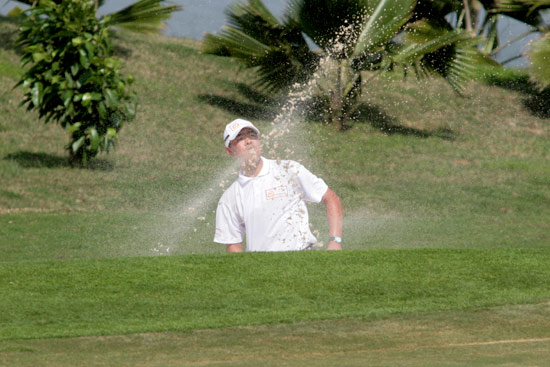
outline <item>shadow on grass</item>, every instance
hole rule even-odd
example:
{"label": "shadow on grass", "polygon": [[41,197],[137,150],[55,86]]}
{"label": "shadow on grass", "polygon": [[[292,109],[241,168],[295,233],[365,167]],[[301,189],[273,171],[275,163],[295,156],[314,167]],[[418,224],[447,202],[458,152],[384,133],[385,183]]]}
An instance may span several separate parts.
{"label": "shadow on grass", "polygon": [[229,98],[221,96],[217,96],[212,94],[202,94],[198,96],[201,101],[220,108],[244,118],[251,119],[270,119],[276,117],[276,112],[267,107],[255,104],[239,102]]}
{"label": "shadow on grass", "polygon": [[451,129],[443,127],[432,130],[423,130],[411,127],[402,126],[398,122],[396,118],[387,114],[378,106],[366,104],[361,104],[358,108],[354,117],[353,120],[360,123],[366,123],[388,135],[392,135],[396,134],[408,136],[413,136],[421,138],[437,137],[442,139],[451,141],[455,140],[455,134]]}
{"label": "shadow on grass", "polygon": [[117,33],[111,30],[109,33],[109,35],[112,41],[117,41],[112,43],[113,44],[113,48],[114,56],[119,57],[122,59],[129,59],[133,54],[133,53],[132,49],[122,46],[121,44],[123,41],[122,37]]}
{"label": "shadow on grass", "polygon": [[22,54],[21,50],[16,47],[16,41],[18,37],[18,29],[22,22],[16,18],[12,18],[0,16],[0,49],[7,50],[14,50],[18,55]]}
{"label": "shadow on grass", "polygon": [[236,89],[248,102],[241,102],[225,97],[212,94],[202,94],[198,96],[199,100],[237,115],[243,118],[254,119],[274,119],[280,111],[281,101],[271,97],[256,90],[243,83],[231,83],[231,87]]}
{"label": "shadow on grass", "polygon": [[[239,102],[226,97],[209,94],[203,94],[198,96],[199,100],[209,104],[223,109],[243,118],[252,119],[273,119],[280,113],[282,102],[259,92],[242,83],[234,85],[241,95],[250,101],[249,103]],[[359,105],[354,114],[349,120],[351,125],[358,123],[363,123],[368,124],[386,134],[391,135],[395,134],[413,136],[421,138],[436,137],[446,140],[455,140],[455,133],[451,130],[447,128],[439,128],[432,131],[422,130],[410,127],[401,126],[395,117],[389,115],[383,111],[380,107],[363,103]],[[325,123],[329,120],[327,112],[329,109],[326,100],[322,98],[311,98],[307,103],[304,109],[305,117],[307,121],[320,123]]]}
{"label": "shadow on grass", "polygon": [[531,81],[527,75],[508,77],[497,75],[491,75],[486,78],[486,82],[487,84],[514,91],[524,94],[526,97],[523,101],[523,106],[535,116],[543,119],[550,118],[550,87],[543,90],[541,90]]}
{"label": "shadow on grass", "polygon": [[[49,168],[72,167],[69,163],[68,157],[64,157],[45,153],[37,152],[19,151],[19,152],[7,154],[3,159],[14,161],[20,166],[24,168]],[[81,168],[95,170],[111,171],[114,167],[112,163],[106,160],[97,158],[91,160],[86,167],[74,167],[77,168]]]}
{"label": "shadow on grass", "polygon": [[278,106],[282,103],[280,101],[258,91],[254,89],[243,83],[236,83],[235,86],[240,93],[245,97],[251,101],[256,103],[265,105],[273,108]]}
{"label": "shadow on grass", "polygon": [[[456,139],[455,133],[451,129],[442,127],[434,130],[423,130],[412,127],[402,126],[396,118],[387,114],[381,107],[372,104],[360,103],[348,121],[348,125],[344,130],[348,129],[355,124],[367,124],[387,135],[397,135],[412,136],[420,138],[438,137],[439,138],[452,141]],[[312,99],[306,108],[307,112],[307,120],[317,122],[325,122],[329,119],[326,111],[330,110],[327,104],[322,98],[317,99]]]}

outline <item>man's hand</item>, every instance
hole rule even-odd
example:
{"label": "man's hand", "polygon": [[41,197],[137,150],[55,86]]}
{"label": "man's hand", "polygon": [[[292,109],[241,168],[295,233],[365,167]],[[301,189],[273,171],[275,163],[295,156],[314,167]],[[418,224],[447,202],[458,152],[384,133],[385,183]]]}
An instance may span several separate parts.
{"label": "man's hand", "polygon": [[237,252],[243,252],[242,243],[239,243],[235,244],[230,244],[226,245],[226,252],[230,253]]}
{"label": "man's hand", "polygon": [[340,243],[334,241],[330,241],[328,244],[327,249],[325,250],[330,251],[338,251],[342,250],[342,248]]}

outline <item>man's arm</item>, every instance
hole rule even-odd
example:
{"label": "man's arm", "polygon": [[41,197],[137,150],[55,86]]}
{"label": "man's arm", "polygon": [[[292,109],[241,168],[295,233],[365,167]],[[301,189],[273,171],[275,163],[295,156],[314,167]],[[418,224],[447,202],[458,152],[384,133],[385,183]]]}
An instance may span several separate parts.
{"label": "man's arm", "polygon": [[[342,229],[343,217],[342,208],[341,204],[340,199],[336,193],[329,188],[323,197],[322,202],[326,205],[326,210],[329,227],[329,235],[336,237],[342,237]],[[341,244],[333,241],[330,241],[328,245],[327,250],[342,250]]]}
{"label": "man's arm", "polygon": [[235,252],[243,252],[242,245],[242,243],[238,243],[236,244],[230,244],[226,245],[226,252],[230,253]]}

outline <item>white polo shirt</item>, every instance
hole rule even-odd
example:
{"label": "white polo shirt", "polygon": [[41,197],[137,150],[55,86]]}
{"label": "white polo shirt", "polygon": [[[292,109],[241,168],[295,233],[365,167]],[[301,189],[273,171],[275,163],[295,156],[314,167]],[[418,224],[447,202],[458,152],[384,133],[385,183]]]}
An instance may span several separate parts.
{"label": "white polo shirt", "polygon": [[216,215],[216,230],[214,242],[225,244],[242,243],[246,236],[246,251],[286,251],[301,250],[318,241],[310,231],[308,214],[305,200],[319,204],[328,188],[324,181],[313,174],[297,162],[288,160],[279,162],[262,157],[263,165],[257,177],[248,177],[240,173],[237,180],[225,191],[218,204]]}

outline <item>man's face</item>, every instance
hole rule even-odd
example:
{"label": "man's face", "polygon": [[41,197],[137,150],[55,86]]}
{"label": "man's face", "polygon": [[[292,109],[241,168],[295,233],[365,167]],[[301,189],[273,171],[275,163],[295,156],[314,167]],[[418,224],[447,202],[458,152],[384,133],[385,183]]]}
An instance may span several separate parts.
{"label": "man's face", "polygon": [[226,149],[227,153],[236,159],[242,164],[257,164],[257,163],[261,156],[261,143],[257,132],[250,128],[243,128],[236,137],[229,145]]}

